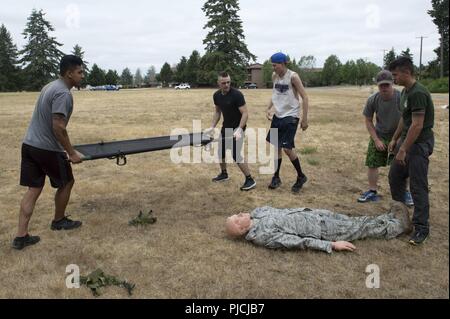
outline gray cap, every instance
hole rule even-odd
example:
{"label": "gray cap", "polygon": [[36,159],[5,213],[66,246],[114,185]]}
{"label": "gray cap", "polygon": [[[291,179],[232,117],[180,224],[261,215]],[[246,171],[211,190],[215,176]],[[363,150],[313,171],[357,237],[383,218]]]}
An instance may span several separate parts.
{"label": "gray cap", "polygon": [[388,83],[386,84],[393,84],[394,81],[393,76],[391,72],[387,70],[382,70],[376,75],[376,79],[377,85]]}

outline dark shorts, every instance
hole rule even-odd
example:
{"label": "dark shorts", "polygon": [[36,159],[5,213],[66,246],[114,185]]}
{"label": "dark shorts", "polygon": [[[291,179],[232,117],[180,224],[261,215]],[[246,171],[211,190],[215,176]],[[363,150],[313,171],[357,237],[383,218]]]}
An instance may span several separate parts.
{"label": "dark shorts", "polygon": [[218,154],[219,158],[223,161],[225,159],[226,155],[226,150],[229,149],[232,151],[232,155],[233,159],[236,163],[243,163],[244,161],[242,154],[243,143],[244,141],[244,136],[243,136],[238,140],[234,139],[232,135],[233,134],[227,134],[222,130],[220,138],[219,137]]}
{"label": "dark shorts", "polygon": [[52,188],[60,188],[74,180],[71,165],[65,153],[45,150],[34,147],[23,143],[21,152],[22,156],[21,164],[20,185],[25,186],[38,188],[44,186],[45,182],[45,176],[49,176]]}
{"label": "dark shorts", "polygon": [[269,131],[269,132],[266,138],[266,141],[274,145],[279,148],[292,149],[296,147],[294,142],[297,129],[299,122],[299,118],[294,117],[290,116],[283,118],[279,118],[274,115],[272,120],[271,129],[276,129],[278,132],[278,139]]}

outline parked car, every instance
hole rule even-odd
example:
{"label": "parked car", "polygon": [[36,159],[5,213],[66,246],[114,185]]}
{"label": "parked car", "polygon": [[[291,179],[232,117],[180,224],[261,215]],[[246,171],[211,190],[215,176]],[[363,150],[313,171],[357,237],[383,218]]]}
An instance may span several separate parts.
{"label": "parked car", "polygon": [[176,91],[178,89],[182,90],[186,89],[190,89],[190,85],[186,83],[182,83],[180,84],[175,86]]}
{"label": "parked car", "polygon": [[248,89],[256,89],[257,87],[258,86],[254,83],[245,83],[243,87],[243,88]]}

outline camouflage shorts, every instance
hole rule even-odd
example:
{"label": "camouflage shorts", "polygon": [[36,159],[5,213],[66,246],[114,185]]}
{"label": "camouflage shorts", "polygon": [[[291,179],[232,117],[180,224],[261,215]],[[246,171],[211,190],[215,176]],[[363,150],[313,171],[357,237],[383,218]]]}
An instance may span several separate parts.
{"label": "camouflage shorts", "polygon": [[386,151],[378,151],[376,148],[375,143],[371,137],[370,139],[367,152],[367,153],[365,165],[370,168],[374,168],[383,167],[390,165],[390,161],[388,158],[388,153],[387,149],[390,142],[390,139],[382,138],[380,138],[386,147]]}

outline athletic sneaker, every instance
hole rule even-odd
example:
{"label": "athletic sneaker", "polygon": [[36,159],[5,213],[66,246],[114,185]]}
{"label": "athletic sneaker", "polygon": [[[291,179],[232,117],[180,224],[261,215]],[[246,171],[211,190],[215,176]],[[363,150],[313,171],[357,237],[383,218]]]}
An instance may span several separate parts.
{"label": "athletic sneaker", "polygon": [[429,230],[427,229],[416,229],[411,237],[409,241],[410,244],[415,245],[419,245],[423,243],[428,237],[429,233]]}
{"label": "athletic sneaker", "polygon": [[240,190],[248,191],[256,186],[256,183],[252,177],[248,177],[247,179],[246,177],[245,183],[240,188]]}
{"label": "athletic sneaker", "polygon": [[414,205],[414,204],[412,196],[410,192],[408,191],[406,191],[404,197],[404,204],[408,206],[409,207],[415,206]]}
{"label": "athletic sneaker", "polygon": [[62,220],[56,221],[52,221],[51,225],[51,229],[54,230],[68,230],[77,228],[81,226],[83,222],[79,221],[75,221],[70,219],[66,216],[61,219]]}
{"label": "athletic sneaker", "polygon": [[40,241],[40,237],[38,236],[30,236],[28,233],[26,236],[22,237],[15,237],[12,243],[12,248],[19,250],[20,250],[27,246],[33,245],[39,242]]}
{"label": "athletic sneaker", "polygon": [[302,187],[306,182],[308,180],[305,174],[301,177],[297,177],[297,179],[294,185],[292,186],[291,191],[295,193],[298,193]]}
{"label": "athletic sneaker", "polygon": [[217,176],[212,179],[213,182],[220,182],[228,180],[229,178],[227,173],[221,172],[223,173],[221,173]]}
{"label": "athletic sneaker", "polygon": [[379,200],[379,196],[372,190],[368,190],[359,197],[357,201],[362,203],[372,201],[377,201]]}
{"label": "athletic sneaker", "polygon": [[282,183],[280,178],[278,177],[280,176],[273,176],[272,180],[269,186],[267,187],[270,189],[275,189],[279,187]]}

